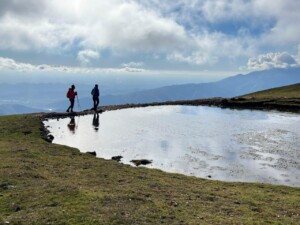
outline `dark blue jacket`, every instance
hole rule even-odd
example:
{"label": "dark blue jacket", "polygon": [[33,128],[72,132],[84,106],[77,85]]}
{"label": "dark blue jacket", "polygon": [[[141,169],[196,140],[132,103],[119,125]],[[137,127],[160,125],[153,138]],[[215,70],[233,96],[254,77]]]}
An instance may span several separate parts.
{"label": "dark blue jacket", "polygon": [[93,96],[93,98],[99,97],[99,91],[98,87],[94,87],[94,88],[91,92],[91,93]]}

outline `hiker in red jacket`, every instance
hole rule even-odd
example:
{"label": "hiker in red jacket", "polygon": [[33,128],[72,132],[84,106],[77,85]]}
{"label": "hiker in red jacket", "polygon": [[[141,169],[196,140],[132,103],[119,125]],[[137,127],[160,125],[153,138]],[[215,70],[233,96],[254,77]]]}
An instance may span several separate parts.
{"label": "hiker in red jacket", "polygon": [[75,98],[77,94],[77,92],[73,90],[75,90],[75,85],[73,84],[69,89],[67,93],[67,99],[68,97],[70,101],[70,105],[66,112],[70,112],[69,111],[73,112],[73,110]]}

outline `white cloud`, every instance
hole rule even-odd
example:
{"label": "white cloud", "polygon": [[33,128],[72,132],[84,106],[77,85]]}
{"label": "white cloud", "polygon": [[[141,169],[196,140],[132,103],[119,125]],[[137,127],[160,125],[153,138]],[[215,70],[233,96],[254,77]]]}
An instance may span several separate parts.
{"label": "white cloud", "polygon": [[79,60],[81,64],[85,66],[90,65],[92,60],[95,60],[100,58],[100,54],[98,52],[88,49],[87,50],[83,50],[78,52],[77,57],[78,61]]}
{"label": "white cloud", "polygon": [[123,62],[122,67],[137,67],[138,68],[143,66],[145,64],[142,62],[130,62],[128,63],[124,63]]}
{"label": "white cloud", "polygon": [[201,52],[192,52],[192,54],[190,55],[184,55],[178,52],[174,52],[174,53],[168,55],[167,58],[167,59],[171,61],[184,62],[190,64],[200,65],[209,64],[213,64],[217,62],[219,60],[215,57],[209,56],[208,55]]}
{"label": "white cloud", "polygon": [[[213,36],[215,29],[220,31],[220,26],[223,31],[230,28],[225,28],[230,24],[241,30],[254,32],[248,32],[247,37],[249,41],[246,46],[251,46],[252,48],[261,50],[266,46],[274,48],[295,46],[299,43],[300,31],[299,27],[300,15],[300,1],[294,0],[273,0],[271,4],[269,0],[182,0],[178,0],[161,4],[162,1],[156,0],[140,0],[144,4],[161,11],[165,14],[170,14],[173,18],[181,24],[188,24],[190,31],[196,34],[203,33],[203,31],[211,29],[210,34]],[[242,45],[243,40],[241,37],[240,42],[241,46],[245,46],[245,41]],[[236,38],[236,36],[229,36],[227,38]],[[239,24],[243,26],[238,28]],[[225,22],[225,26],[221,25]],[[256,33],[258,29],[260,33]]]}
{"label": "white cloud", "polygon": [[141,68],[127,67],[123,67],[125,68],[121,68],[120,71],[132,72],[136,73],[137,72],[145,72],[145,70]]}
{"label": "white cloud", "polygon": [[[206,63],[213,64],[222,55],[226,55],[227,47],[230,43],[235,42],[234,51],[238,51],[236,55],[243,49],[243,41],[235,39],[233,40],[217,33],[209,33],[205,29],[199,33],[189,33],[184,26],[176,22],[176,19],[171,16],[163,16],[160,12],[166,9],[168,5],[174,7],[178,6],[185,7],[189,5],[183,1],[178,1],[174,3],[163,4],[159,4],[155,1],[139,1],[128,1],[122,0],[100,1],[93,0],[87,1],[71,0],[67,0],[63,2],[56,0],[50,1],[42,0],[40,4],[34,4],[35,17],[31,16],[29,6],[27,11],[20,15],[18,4],[11,4],[6,7],[7,13],[0,17],[0,49],[8,49],[32,51],[62,51],[72,49],[72,47],[86,48],[92,51],[104,49],[109,49],[116,52],[124,54],[127,52],[150,53],[150,55],[164,54],[167,55],[169,60],[180,60],[189,64],[201,65]],[[83,52],[79,52],[77,58],[83,65],[88,65],[91,61],[89,55]],[[196,7],[200,2],[197,1],[187,1],[191,5]],[[157,11],[153,4],[160,7],[161,11]],[[193,9],[187,8],[186,14]],[[210,58],[214,61],[207,62]]]}
{"label": "white cloud", "polygon": [[269,53],[256,56],[258,57],[253,57],[249,59],[247,64],[248,68],[248,69],[261,70],[269,69],[274,68],[287,68],[292,67],[299,66],[299,64],[295,56],[293,56],[286,52],[279,52],[277,53]]}
{"label": "white cloud", "polygon": [[[166,56],[168,60],[172,61],[204,66],[220,63],[226,59],[230,61],[257,54],[267,47],[280,51],[299,44],[300,31],[298,21],[300,21],[300,1],[292,0],[275,0],[271,2],[267,0],[253,0],[249,1],[243,0],[178,0],[170,1],[148,0],[112,0],[108,1],[102,0],[67,0],[63,1],[57,0],[30,0],[26,1],[16,0],[0,1],[0,50],[10,51],[16,54],[21,51],[59,55],[68,54],[76,49],[88,49],[79,52],[75,57],[82,65],[87,66],[100,57],[99,52],[107,48],[112,54],[121,53],[123,58],[135,54],[149,54],[149,56]],[[240,27],[238,34],[226,34],[225,28],[221,26],[223,22],[233,22],[245,21],[250,26],[263,28],[264,23],[272,20],[272,27],[266,27],[259,35],[251,33],[247,27]],[[123,68],[141,68],[136,65],[124,65]],[[221,32],[218,28],[216,24],[223,28]],[[128,58],[128,63],[133,59]]]}
{"label": "white cloud", "polygon": [[29,72],[39,72],[43,71],[50,72],[71,73],[89,74],[98,73],[120,73],[143,72],[147,71],[141,68],[132,68],[128,67],[120,68],[110,68],[88,67],[75,67],[59,66],[55,66],[44,64],[40,65],[36,65],[25,63],[16,62],[16,61],[10,58],[6,58],[0,57],[0,71],[8,71]]}
{"label": "white cloud", "polygon": [[298,52],[296,59],[296,60],[300,66],[300,43],[298,46],[298,50],[297,54]]}
{"label": "white cloud", "polygon": [[35,16],[33,17],[29,14],[18,14],[19,8],[18,4],[9,4],[6,7],[6,13],[0,14],[0,49],[6,49],[25,50],[34,49],[38,50],[58,48],[63,49],[71,46],[75,44],[88,49],[100,49],[107,48],[125,51],[167,51],[173,48],[179,48],[180,44],[188,41],[185,29],[172,20],[167,18],[162,17],[151,10],[147,10],[140,5],[133,1],[117,0],[104,1],[92,0],[87,1],[73,0],[67,0],[63,1],[55,0],[51,1],[41,0],[42,4],[36,4],[36,7],[40,7],[40,12],[34,7]]}
{"label": "white cloud", "polygon": [[25,71],[31,71],[36,69],[36,67],[30,64],[23,63],[19,63],[15,62],[15,60],[8,58],[6,58],[0,57],[0,70],[8,70]]}

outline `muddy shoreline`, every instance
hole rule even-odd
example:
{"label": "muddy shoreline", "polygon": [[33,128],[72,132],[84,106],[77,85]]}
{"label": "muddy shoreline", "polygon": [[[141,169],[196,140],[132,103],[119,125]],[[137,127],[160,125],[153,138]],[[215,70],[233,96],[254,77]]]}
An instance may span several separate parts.
{"label": "muddy shoreline", "polygon": [[[121,109],[143,107],[153,106],[174,105],[178,105],[201,106],[212,106],[224,108],[234,109],[263,110],[274,110],[286,112],[300,113],[300,99],[295,98],[293,99],[283,98],[285,99],[266,99],[244,98],[211,98],[209,99],[186,100],[159,102],[136,104],[112,105],[99,107],[97,112],[101,113],[105,111],[117,110]],[[72,116],[81,116],[95,113],[94,110],[82,110],[84,111],[70,113],[60,112],[42,113],[42,119],[47,119],[64,118]]]}
{"label": "muddy shoreline", "polygon": [[[300,113],[300,99],[295,98],[291,99],[290,98],[276,99],[264,99],[246,98],[238,97],[236,98],[212,98],[208,99],[186,100],[159,102],[136,104],[112,105],[99,107],[97,113],[101,113],[107,111],[117,110],[131,108],[144,107],[153,106],[176,105],[201,106],[210,106],[224,108],[235,109],[244,110],[242,109],[255,110],[275,110],[285,112]],[[44,125],[43,121],[50,119],[60,119],[75,116],[82,116],[92,114],[96,112],[93,110],[82,110],[84,111],[70,113],[62,112],[41,113],[35,114],[41,117],[41,126],[40,130],[42,138],[49,142],[52,142],[53,138],[48,129]]]}

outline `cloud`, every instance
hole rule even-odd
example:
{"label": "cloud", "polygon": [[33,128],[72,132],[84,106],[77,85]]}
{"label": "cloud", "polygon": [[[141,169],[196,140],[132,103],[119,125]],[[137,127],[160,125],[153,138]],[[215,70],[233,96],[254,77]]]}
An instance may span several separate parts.
{"label": "cloud", "polygon": [[190,55],[184,55],[178,52],[174,52],[174,53],[168,55],[167,58],[168,60],[173,61],[180,62],[184,62],[190,64],[200,65],[209,64],[213,64],[217,62],[218,61],[217,57],[212,57],[202,53],[204,52],[194,52]]}
{"label": "cloud", "polygon": [[[92,0],[88,1],[68,0],[63,2],[56,0],[51,1],[41,0],[39,4],[29,1],[24,12],[19,14],[23,4],[6,4],[5,13],[0,18],[0,49],[19,51],[53,52],[58,51],[59,53],[77,48],[84,48],[92,51],[106,49],[123,54],[131,53],[155,55],[160,54],[166,55],[169,60],[179,60],[178,55],[182,55],[182,62],[199,65],[207,63],[207,59],[214,59],[210,64],[215,63],[221,52],[228,50],[226,46],[231,40],[215,32],[209,32],[204,28],[199,32],[190,32],[180,21],[190,13],[196,10],[190,6],[197,7],[200,3],[196,1],[177,1],[163,5],[157,1],[127,1],[123,0],[101,1]],[[79,52],[77,58],[82,65],[87,65],[91,62],[91,58],[85,52]],[[180,7],[183,9],[181,17],[168,12],[172,8]],[[236,49],[242,49],[243,41],[234,40]],[[31,3],[33,7],[34,17],[30,13],[30,7]],[[224,46],[225,50],[219,50]]]}
{"label": "cloud", "polygon": [[122,66],[122,70],[123,70],[127,72],[145,72],[145,69],[141,68],[144,64],[143,62],[131,62],[127,63],[123,63],[121,66]]}
{"label": "cloud", "polygon": [[296,59],[296,60],[298,63],[299,65],[300,63],[300,45],[299,43],[298,47],[297,51],[298,50],[297,54],[298,52]]}
{"label": "cloud", "polygon": [[18,63],[13,60],[14,59],[0,57],[0,70],[7,70],[24,71],[31,71],[36,69],[36,67],[30,64],[22,63]]}
{"label": "cloud", "polygon": [[100,54],[97,52],[89,49],[87,50],[83,50],[78,52],[77,57],[78,61],[79,60],[81,64],[85,66],[90,65],[92,60],[95,60],[100,58]]}
{"label": "cloud", "polygon": [[[275,49],[286,48],[297,45],[299,42],[300,33],[299,24],[300,16],[299,12],[300,8],[300,1],[290,0],[273,0],[271,5],[269,0],[213,0],[178,0],[162,4],[160,0],[154,0],[150,1],[140,0],[144,4],[161,11],[164,14],[169,15],[178,23],[186,27],[187,32],[198,36],[207,31],[212,37],[215,32],[221,32],[230,39],[234,39],[240,36],[239,41],[239,45],[248,49],[259,52],[265,48],[271,48]],[[243,41],[243,37],[248,38],[247,42]],[[218,49],[223,50],[220,44]],[[230,50],[226,53],[230,54]]]}
{"label": "cloud", "polygon": [[130,62],[128,63],[124,63],[123,62],[122,67],[137,67],[138,68],[143,66],[145,64],[142,62]]}
{"label": "cloud", "polygon": [[[148,54],[146,59],[159,55],[161,61],[165,60],[204,67],[206,65],[227,65],[244,57],[248,58],[267,49],[274,49],[273,51],[280,51],[299,44],[300,31],[298,23],[300,19],[300,1],[290,0],[274,0],[271,5],[269,0],[214,0],[177,0],[171,1],[149,0],[107,0],[51,0],[30,0],[26,1],[18,0],[2,0],[0,4],[0,50],[15,54],[22,52],[48,55],[67,55],[69,60],[70,53],[76,52],[80,49],[87,49],[71,56],[83,66],[90,65],[93,61],[100,58],[100,53],[105,51],[111,53],[112,58],[121,55],[122,61],[132,62],[131,55],[138,56]],[[124,65],[123,68],[141,68],[134,65]],[[108,59],[107,62],[111,64],[113,59]],[[153,57],[152,60],[158,60]]]}
{"label": "cloud", "polygon": [[36,65],[25,63],[16,62],[16,61],[10,58],[6,58],[0,57],[0,71],[7,71],[28,72],[39,72],[44,71],[49,72],[70,73],[88,74],[99,73],[122,73],[141,72],[145,72],[146,70],[139,68],[123,67],[125,68],[110,68],[88,67],[75,67],[59,66],[55,66],[44,64],[40,65]]}
{"label": "cloud", "polygon": [[269,53],[256,56],[258,57],[253,57],[249,59],[247,64],[248,68],[248,69],[261,70],[269,69],[274,68],[286,68],[299,66],[299,62],[297,62],[297,57],[293,56],[286,52],[279,52],[277,53]]}
{"label": "cloud", "polygon": [[125,68],[121,68],[120,71],[132,72],[130,73],[134,72],[135,73],[140,72],[144,72],[145,70],[141,68],[127,67],[123,67]]}
{"label": "cloud", "polygon": [[40,51],[57,48],[60,50],[75,46],[90,49],[112,49],[124,51],[141,51],[148,52],[165,51],[178,47],[182,43],[188,39],[184,28],[171,19],[165,18],[148,9],[147,9],[133,1],[116,0],[106,1],[88,0],[90,1],[68,0],[62,2],[58,0],[49,1],[41,0],[39,4],[33,3],[36,1],[30,1],[25,9],[31,10],[29,6],[34,5],[32,10],[33,16],[29,13],[19,13],[23,1],[14,1],[20,4],[10,4],[5,0],[5,13],[0,15],[0,49],[29,50],[35,50]]}

